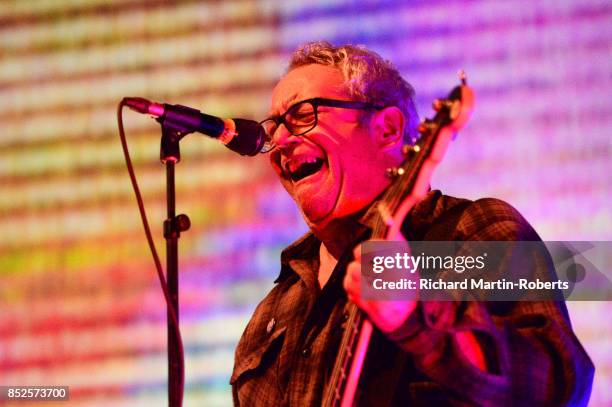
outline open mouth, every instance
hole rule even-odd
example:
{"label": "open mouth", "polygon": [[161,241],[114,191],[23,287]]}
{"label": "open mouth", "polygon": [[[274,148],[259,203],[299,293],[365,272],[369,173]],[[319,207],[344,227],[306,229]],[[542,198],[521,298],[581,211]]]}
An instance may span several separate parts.
{"label": "open mouth", "polygon": [[288,173],[292,181],[295,182],[299,181],[309,176],[314,174],[319,171],[322,167],[324,162],[321,158],[317,158],[312,161],[302,163],[296,168]]}

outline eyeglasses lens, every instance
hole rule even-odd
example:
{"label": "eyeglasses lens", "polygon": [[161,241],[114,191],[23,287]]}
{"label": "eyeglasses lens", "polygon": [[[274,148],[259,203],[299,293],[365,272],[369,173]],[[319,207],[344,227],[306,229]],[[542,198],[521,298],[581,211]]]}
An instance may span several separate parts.
{"label": "eyeglasses lens", "polygon": [[315,106],[309,102],[303,102],[305,103],[300,103],[294,106],[286,113],[285,122],[291,134],[300,135],[309,131],[316,125],[316,119]]}

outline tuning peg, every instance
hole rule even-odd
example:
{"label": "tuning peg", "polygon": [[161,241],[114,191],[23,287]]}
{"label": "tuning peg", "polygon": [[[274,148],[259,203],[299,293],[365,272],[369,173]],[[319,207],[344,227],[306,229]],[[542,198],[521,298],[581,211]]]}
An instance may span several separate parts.
{"label": "tuning peg", "polygon": [[409,157],[407,156],[415,154],[419,152],[420,152],[421,149],[419,145],[405,145],[403,146],[402,147],[402,153],[405,157]]}
{"label": "tuning peg", "polygon": [[463,86],[467,84],[467,75],[463,69],[460,69],[458,72],[458,76]]}
{"label": "tuning peg", "polygon": [[420,123],[417,129],[418,132],[423,135],[424,134],[429,132],[432,130],[433,130],[434,125],[428,120],[426,118],[426,120]]}
{"label": "tuning peg", "polygon": [[435,99],[432,104],[432,108],[436,111],[440,111],[444,108],[449,108],[452,106],[452,102],[446,99]]}
{"label": "tuning peg", "polygon": [[405,170],[403,168],[399,167],[392,167],[386,169],[386,174],[388,178],[394,179],[404,174],[405,172]]}
{"label": "tuning peg", "polygon": [[432,104],[432,108],[436,111],[440,111],[441,110],[443,106],[443,102],[439,99],[435,99]]}

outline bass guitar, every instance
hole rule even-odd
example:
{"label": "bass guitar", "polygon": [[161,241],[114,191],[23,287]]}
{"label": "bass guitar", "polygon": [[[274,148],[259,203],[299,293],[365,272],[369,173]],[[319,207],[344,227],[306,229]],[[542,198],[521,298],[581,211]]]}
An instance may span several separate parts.
{"label": "bass guitar", "polygon": [[[461,84],[453,89],[445,99],[436,99],[432,105],[437,114],[431,119],[425,119],[419,126],[418,130],[421,136],[416,144],[404,146],[403,151],[405,159],[401,166],[387,169],[387,174],[394,180],[377,204],[376,217],[371,239],[400,240],[402,222],[414,205],[424,198],[428,191],[433,172],[443,158],[450,143],[458,132],[467,122],[474,106],[474,92],[467,86],[465,74],[460,72]],[[332,373],[323,398],[323,407],[351,407],[357,403],[355,396],[373,329],[372,324],[358,307],[351,303],[348,307],[348,317]]]}

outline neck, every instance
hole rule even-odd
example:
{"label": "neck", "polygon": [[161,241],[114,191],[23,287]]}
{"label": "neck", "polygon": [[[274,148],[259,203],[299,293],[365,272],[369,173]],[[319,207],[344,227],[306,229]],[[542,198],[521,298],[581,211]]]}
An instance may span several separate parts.
{"label": "neck", "polygon": [[325,247],[327,253],[337,260],[353,241],[360,227],[356,216],[352,216],[333,220],[322,227],[322,225],[315,225],[310,227],[313,233],[322,243]]}
{"label": "neck", "polygon": [[323,288],[329,280],[336,266],[337,262],[337,258],[330,254],[326,247],[324,243],[321,243],[319,251],[319,267],[317,277],[319,285],[319,288]]}
{"label": "neck", "polygon": [[353,241],[360,225],[357,221],[360,215],[355,215],[344,218],[337,219],[324,223],[310,224],[311,230],[316,237],[322,242],[319,251],[319,266],[317,278],[318,278],[319,287],[323,288],[328,281],[340,257],[349,247]]}

